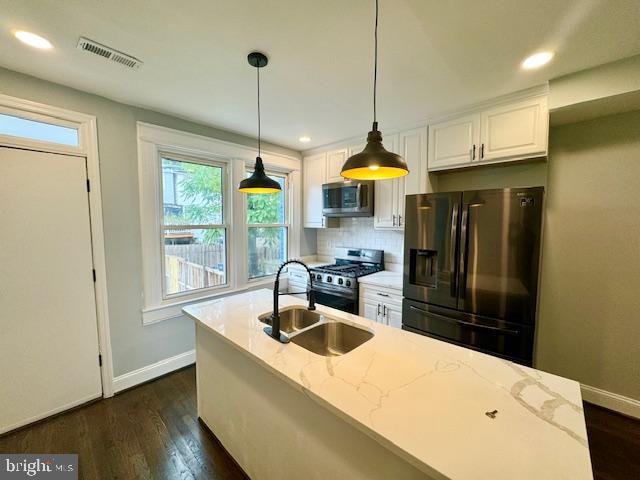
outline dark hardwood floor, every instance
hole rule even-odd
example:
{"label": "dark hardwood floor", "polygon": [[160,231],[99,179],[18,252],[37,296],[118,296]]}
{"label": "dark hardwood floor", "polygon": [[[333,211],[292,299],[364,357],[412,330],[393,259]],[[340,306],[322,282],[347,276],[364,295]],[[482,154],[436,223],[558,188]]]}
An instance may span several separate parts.
{"label": "dark hardwood floor", "polygon": [[594,405],[584,403],[588,437],[595,480],[627,480],[640,479],[640,420],[635,420]]}
{"label": "dark hardwood floor", "polygon": [[0,438],[0,453],[79,453],[79,478],[88,480],[124,479],[245,479],[243,473],[209,431],[197,419],[196,407],[195,368],[189,367],[105,400],[93,403],[9,434]]}
{"label": "dark hardwood floor", "polygon": [[[245,479],[243,473],[209,431],[196,418],[195,367],[189,367],[106,400],[102,400],[1,437],[0,453],[79,453],[79,478],[91,480],[96,479]],[[621,480],[640,479],[640,422],[586,403],[585,410],[595,480]]]}

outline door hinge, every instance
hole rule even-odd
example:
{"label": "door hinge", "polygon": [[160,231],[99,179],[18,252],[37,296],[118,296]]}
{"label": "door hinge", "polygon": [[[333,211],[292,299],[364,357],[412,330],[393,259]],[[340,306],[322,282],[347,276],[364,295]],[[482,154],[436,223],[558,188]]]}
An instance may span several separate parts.
{"label": "door hinge", "polygon": [[102,366],[102,355],[100,354],[99,353],[98,358],[99,366]]}
{"label": "door hinge", "polygon": [[96,275],[96,271],[94,268],[92,271],[93,276],[93,280],[95,283],[97,279]]}
{"label": "door hinge", "polygon": [[88,178],[86,181],[87,192],[90,192],[91,190],[90,184],[90,180]]}

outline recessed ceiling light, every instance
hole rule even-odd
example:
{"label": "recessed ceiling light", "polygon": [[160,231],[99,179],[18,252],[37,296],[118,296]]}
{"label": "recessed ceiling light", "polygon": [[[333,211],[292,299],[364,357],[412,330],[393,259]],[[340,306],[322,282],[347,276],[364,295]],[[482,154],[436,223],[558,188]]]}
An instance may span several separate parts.
{"label": "recessed ceiling light", "polygon": [[549,62],[553,58],[554,54],[553,52],[547,52],[540,52],[532,55],[526,58],[521,64],[522,68],[527,70],[539,68],[543,66]]}
{"label": "recessed ceiling light", "polygon": [[303,143],[307,143],[311,141],[311,137],[307,136],[300,136],[298,140]]}
{"label": "recessed ceiling light", "polygon": [[52,49],[52,44],[48,40],[40,36],[30,32],[19,30],[14,32],[14,36],[19,40],[24,43],[32,47],[40,49]]}

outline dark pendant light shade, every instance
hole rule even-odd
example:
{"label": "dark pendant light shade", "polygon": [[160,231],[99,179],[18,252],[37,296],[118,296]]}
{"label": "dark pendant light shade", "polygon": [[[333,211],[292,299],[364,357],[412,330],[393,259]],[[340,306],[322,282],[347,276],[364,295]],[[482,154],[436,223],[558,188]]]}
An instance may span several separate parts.
{"label": "dark pendant light shade", "polygon": [[244,193],[256,193],[260,194],[273,193],[279,193],[281,190],[280,184],[266,175],[263,163],[261,157],[256,157],[255,170],[251,176],[245,179],[240,182],[238,190]]}
{"label": "dark pendant light shade", "polygon": [[378,0],[375,0],[374,56],[373,110],[373,126],[367,137],[367,143],[363,151],[348,158],[341,170],[341,175],[347,179],[364,180],[379,180],[395,178],[407,175],[409,171],[406,163],[401,156],[386,150],[382,143],[382,135],[378,128],[378,124],[376,116],[377,70],[377,41],[378,19]]}
{"label": "dark pendant light shade", "polygon": [[363,151],[350,157],[345,163],[342,168],[341,175],[346,178],[360,180],[375,180],[396,178],[407,175],[409,173],[407,165],[400,155],[387,151],[382,144],[382,135],[378,128],[378,123],[374,121],[372,131],[368,132],[367,143]]}
{"label": "dark pendant light shade", "polygon": [[239,192],[254,194],[266,194],[279,193],[281,190],[280,184],[266,175],[261,156],[261,133],[260,110],[260,78],[259,73],[260,69],[268,64],[268,58],[263,54],[259,52],[252,52],[247,57],[248,63],[257,69],[257,90],[258,94],[257,98],[258,108],[258,154],[255,165],[254,171],[250,177],[241,181],[238,188]]}

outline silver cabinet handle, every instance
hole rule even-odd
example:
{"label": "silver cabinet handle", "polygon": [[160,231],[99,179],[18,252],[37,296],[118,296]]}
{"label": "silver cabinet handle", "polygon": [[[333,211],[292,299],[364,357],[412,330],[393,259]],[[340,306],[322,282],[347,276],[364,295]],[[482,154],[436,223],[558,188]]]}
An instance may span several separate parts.
{"label": "silver cabinet handle", "polygon": [[387,297],[389,297],[389,295],[385,293],[380,292],[376,292],[378,296]]}
{"label": "silver cabinet handle", "polygon": [[325,224],[325,218],[323,215],[322,220],[322,225],[324,228]]}
{"label": "silver cabinet handle", "polygon": [[483,143],[481,144],[480,155],[480,159],[483,159],[484,157],[484,150],[485,144]]}
{"label": "silver cabinet handle", "polygon": [[400,215],[398,215],[398,226],[401,226],[402,222],[401,223],[402,216]]}
{"label": "silver cabinet handle", "polygon": [[396,226],[396,216],[394,213],[392,216],[393,226]]}
{"label": "silver cabinet handle", "polygon": [[381,304],[378,303],[377,308],[377,313],[379,317],[380,314],[380,310]]}
{"label": "silver cabinet handle", "polygon": [[385,312],[387,312],[387,308],[386,305],[383,305],[383,318],[386,317],[387,313]]}

